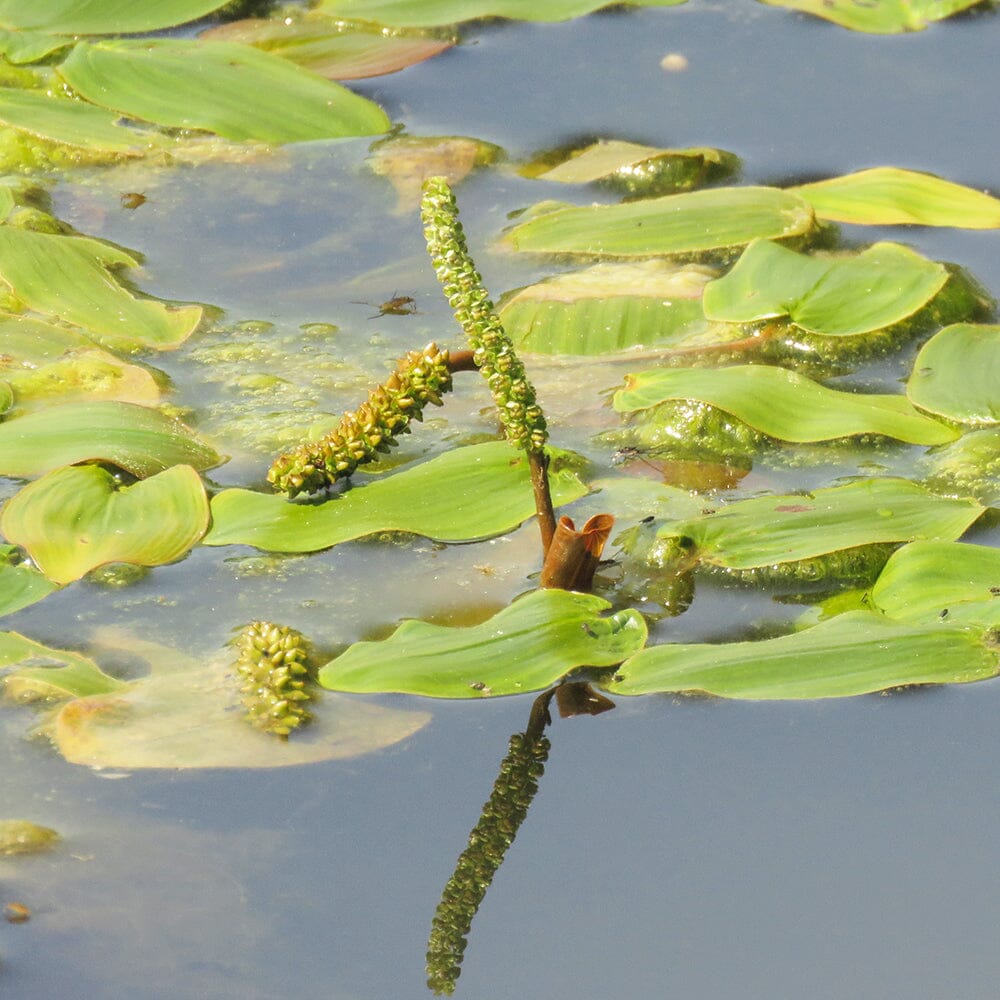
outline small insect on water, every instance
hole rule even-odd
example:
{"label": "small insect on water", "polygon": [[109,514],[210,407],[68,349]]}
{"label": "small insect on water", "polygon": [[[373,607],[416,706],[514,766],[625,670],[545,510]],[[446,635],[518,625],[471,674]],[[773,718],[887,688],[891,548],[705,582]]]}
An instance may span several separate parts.
{"label": "small insect on water", "polygon": [[353,304],[363,304],[379,310],[367,319],[373,319],[388,315],[412,315],[417,312],[415,300],[409,296],[401,296],[393,294],[393,297],[378,305],[365,301],[353,301]]}

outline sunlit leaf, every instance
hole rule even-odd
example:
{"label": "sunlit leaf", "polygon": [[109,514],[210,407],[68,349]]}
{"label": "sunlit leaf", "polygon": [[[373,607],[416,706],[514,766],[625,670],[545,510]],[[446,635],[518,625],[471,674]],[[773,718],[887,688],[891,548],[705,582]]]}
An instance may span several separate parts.
{"label": "sunlit leaf", "polygon": [[38,312],[69,322],[86,330],[109,347],[129,350],[145,347],[167,349],[176,347],[195,330],[202,318],[202,308],[196,305],[173,307],[153,299],[138,299],[113,278],[112,269],[136,267],[138,261],[124,250],[91,238],[30,231],[9,226],[0,226],[0,276],[23,302]]}
{"label": "sunlit leaf", "polygon": [[139,155],[153,145],[163,145],[163,140],[154,133],[138,131],[118,124],[121,116],[115,112],[84,102],[51,97],[39,92],[0,87],[0,122],[46,139],[65,144],[129,155]]}
{"label": "sunlit leaf", "polygon": [[[223,491],[212,500],[213,526],[204,541],[207,545],[246,544],[270,551],[295,552],[315,551],[379,531],[413,532],[440,541],[471,541],[498,535],[513,529],[535,512],[527,457],[503,442],[492,442],[448,451],[436,458],[354,488],[321,504],[291,503],[280,496],[233,489]],[[566,504],[586,494],[587,489],[570,469],[559,468],[557,456],[549,469],[554,504]]]}
{"label": "sunlit leaf", "polygon": [[436,56],[456,43],[454,38],[444,38],[423,34],[387,33],[375,26],[348,23],[330,18],[309,18],[298,20],[288,19],[249,19],[221,25],[200,34],[202,39],[236,42],[251,45],[285,58],[328,79],[343,80],[364,78],[392,73]]}
{"label": "sunlit leaf", "polygon": [[995,547],[953,542],[915,542],[901,548],[890,558],[870,592],[870,604],[891,618],[909,622],[932,622],[969,625],[990,628],[1000,625],[1000,550]]}
{"label": "sunlit leaf", "polygon": [[706,326],[700,298],[705,285],[716,273],[700,265],[678,266],[661,260],[597,264],[583,270],[561,274],[517,291],[502,301],[499,315],[518,349],[547,354],[599,355],[633,348],[675,342]]}
{"label": "sunlit leaf", "polygon": [[421,729],[430,719],[429,713],[381,707],[334,695],[323,695],[310,703],[311,720],[285,742],[261,731],[245,721],[232,668],[235,650],[215,657],[209,663],[143,640],[133,634],[104,629],[96,636],[97,646],[138,656],[151,663],[151,675],[110,694],[78,699],[63,706],[50,730],[58,750],[71,762],[98,768],[269,768],[356,757],[395,744]]}
{"label": "sunlit leaf", "polygon": [[611,605],[597,596],[542,588],[525,595],[483,623],[466,627],[448,627],[407,620],[384,642],[358,642],[319,671],[320,684],[335,690],[354,692],[398,692],[444,698],[472,698],[523,693],[543,689],[577,667],[615,665],[642,647],[648,634],[642,616],[631,610],[600,617]]}
{"label": "sunlit leaf", "polygon": [[943,19],[977,4],[981,0],[877,0],[873,2],[860,2],[856,0],[761,0],[767,4],[804,12],[826,19],[851,30],[883,34],[898,33],[923,30],[929,23]]}
{"label": "sunlit leaf", "polygon": [[599,182],[632,197],[646,197],[674,193],[732,173],[737,169],[739,162],[735,155],[715,148],[662,149],[619,140],[601,140],[582,149],[572,150],[565,159],[539,172],[529,165],[528,173],[538,179],[575,184]]}
{"label": "sunlit leaf", "polygon": [[808,699],[853,696],[904,685],[972,682],[996,676],[1000,669],[997,650],[988,647],[976,632],[961,628],[895,622],[873,612],[852,611],[793,634],[761,641],[720,644],[671,644],[648,647],[618,667],[614,680],[602,686],[612,694],[627,695],[673,692],[703,692],[723,697],[754,700],[775,699]]}
{"label": "sunlit leaf", "polygon": [[160,0],[138,3],[133,0],[5,0],[0,0],[0,26],[16,30],[35,29],[67,34],[114,34],[155,30],[170,27],[196,19],[223,6],[226,0]]}
{"label": "sunlit leaf", "polygon": [[746,365],[714,370],[698,369],[652,369],[626,377],[626,386],[614,395],[614,409],[626,413],[651,407],[670,399],[696,400],[712,404],[771,437],[789,442],[814,442],[865,434],[884,435],[914,444],[937,445],[956,439],[958,432],[918,411],[903,395],[850,393],[828,388],[792,370],[764,365]]}
{"label": "sunlit leaf", "polygon": [[0,558],[0,616],[12,613],[39,601],[56,589],[55,585],[35,569],[24,565],[14,565]]}
{"label": "sunlit leaf", "polygon": [[76,580],[94,568],[115,561],[147,566],[160,565],[178,560],[201,538],[209,523],[208,499],[198,473],[191,466],[178,465],[127,487],[118,487],[113,476],[100,466],[72,466],[56,470],[22,489],[0,511],[0,530],[7,539],[27,550],[38,567],[52,581],[63,584]]}
{"label": "sunlit leaf", "polygon": [[507,232],[506,241],[515,250],[520,251],[614,257],[634,257],[728,250],[748,244],[755,238],[780,239],[807,234],[815,224],[810,205],[794,193],[766,187],[729,187],[702,190],[615,205],[599,205],[583,207],[559,205],[548,211],[538,210],[537,214]]}
{"label": "sunlit leaf", "polygon": [[[609,5],[607,0],[321,0],[318,9],[324,13],[343,18],[363,20],[394,26],[432,26],[491,17],[536,21],[562,21],[581,16]],[[663,7],[676,5],[686,0],[628,0],[628,5],[639,7]]]}
{"label": "sunlit leaf", "polygon": [[948,279],[948,269],[896,243],[878,243],[856,255],[829,257],[803,255],[769,241],[760,240],[749,245],[730,272],[707,286],[703,298],[705,314],[710,320],[745,323],[786,316],[803,329],[828,336],[848,336],[885,328],[908,318],[928,303],[944,286]]}
{"label": "sunlit leaf", "polygon": [[155,410],[127,403],[98,402],[94,403],[65,403],[0,423],[0,475],[25,478],[35,476],[64,465],[87,461],[102,461],[119,467],[139,477],[147,477],[172,466],[186,464],[203,471],[220,463],[221,457],[178,421],[169,419]]}
{"label": "sunlit leaf", "polygon": [[234,140],[256,139],[270,144],[378,134],[387,131],[391,122],[375,103],[275,55],[242,44],[160,38],[79,43],[58,70],[70,85],[87,100],[137,118],[170,127],[204,129]]}
{"label": "sunlit leaf", "polygon": [[76,652],[48,647],[15,632],[0,632],[0,671],[3,675],[5,697],[20,701],[47,700],[109,693],[122,687],[122,683],[102,671],[92,659]]}
{"label": "sunlit leaf", "polygon": [[908,224],[983,229],[1000,227],[1000,200],[983,192],[951,182],[929,174],[892,167],[879,167],[790,188],[808,201],[818,217],[839,222],[870,225]]}
{"label": "sunlit leaf", "polygon": [[917,355],[907,387],[907,395],[913,403],[925,410],[965,424],[1000,424],[1000,325],[954,324],[941,330],[926,343]]}
{"label": "sunlit leaf", "polygon": [[728,503],[698,518],[664,524],[658,536],[691,538],[703,563],[729,569],[748,569],[773,566],[873,544],[898,543],[915,540],[956,540],[979,518],[985,508],[971,501],[938,497],[918,485],[902,479],[883,478],[861,480],[800,495],[764,496]]}
{"label": "sunlit leaf", "polygon": [[0,53],[10,62],[16,64],[30,63],[40,60],[57,51],[72,44],[72,40],[68,38],[59,38],[42,31],[6,30],[0,29]]}

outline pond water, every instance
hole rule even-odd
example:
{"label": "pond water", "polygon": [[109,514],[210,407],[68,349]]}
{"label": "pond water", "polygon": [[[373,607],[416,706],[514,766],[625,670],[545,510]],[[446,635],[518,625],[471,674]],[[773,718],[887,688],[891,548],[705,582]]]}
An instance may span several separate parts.
{"label": "pond water", "polygon": [[[615,712],[554,723],[550,759],[531,810],[474,923],[457,996],[575,999],[612,997],[985,999],[996,995],[1000,886],[992,853],[1000,815],[994,747],[1000,682],[819,702],[788,703],[659,698],[621,699]],[[0,863],[0,901],[23,899],[34,919],[0,929],[0,992],[18,1000],[254,998],[369,1000],[424,996],[424,954],[433,911],[514,732],[524,728],[531,698],[454,703],[394,697],[384,703],[432,713],[431,724],[405,742],[368,757],[279,770],[97,772],[67,764],[41,741],[26,741],[24,709],[4,709],[0,816],[26,816],[63,834],[57,852]],[[785,184],[887,163],[931,172],[980,189],[1000,190],[995,114],[1000,18],[961,17],[912,36],[873,38],[749,2],[693,2],[674,9],[599,14],[562,25],[490,24],[470,29],[462,46],[399,74],[353,84],[416,135],[471,135],[499,145],[510,163],[582,135],[618,136],[659,146],[721,146],[743,158],[742,182]],[[352,407],[391,358],[432,338],[457,343],[455,327],[427,261],[416,210],[399,211],[391,186],[365,169],[368,140],[291,147],[271,158],[147,174],[132,167],[62,181],[54,190],[55,213],[82,231],[142,251],[141,289],[167,299],[205,302],[225,311],[218,329],[150,361],[172,380],[174,403],[233,460],[209,474],[218,485],[258,486],[286,422]],[[385,632],[403,616],[453,623],[482,618],[534,584],[537,532],[530,523],[509,537],[471,547],[355,542],[309,557],[266,558],[248,547],[203,548],[120,592],[81,581],[4,620],[4,626],[55,646],[83,648],[95,629],[111,624],[200,658],[214,655],[239,624],[260,616],[296,627],[330,650]],[[494,293],[551,273],[551,264],[511,259],[490,247],[512,214],[539,198],[537,186],[503,165],[474,174],[457,189],[471,249]],[[558,444],[607,461],[592,435],[613,422],[600,397],[626,370],[539,366],[536,380]],[[802,612],[748,591],[702,586],[689,612],[658,626],[660,638],[696,641],[726,637]],[[996,232],[843,227],[846,240],[900,239],[930,258],[962,264],[996,295],[1000,285]],[[487,392],[471,381],[406,442],[406,455],[432,454],[486,426]],[[857,468],[832,465],[816,470],[753,469],[738,494],[825,484]],[[399,294],[415,299],[414,315],[371,318],[377,304]],[[248,374],[283,378],[257,399],[235,379]],[[666,74],[659,62],[668,51],[685,55],[689,69]],[[122,191],[147,194],[139,210],[122,210]],[[575,518],[602,508],[592,496],[569,510]],[[557,195],[586,204],[594,194],[581,186]],[[895,377],[876,366],[856,377],[873,381]]]}

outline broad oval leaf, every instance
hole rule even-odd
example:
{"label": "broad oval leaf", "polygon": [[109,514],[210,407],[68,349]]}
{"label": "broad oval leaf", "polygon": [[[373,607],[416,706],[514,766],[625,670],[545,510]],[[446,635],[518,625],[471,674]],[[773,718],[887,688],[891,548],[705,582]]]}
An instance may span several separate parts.
{"label": "broad oval leaf", "polygon": [[713,370],[697,369],[654,369],[627,376],[625,387],[614,394],[614,409],[626,413],[652,407],[667,400],[688,399],[712,404],[774,439],[798,443],[815,442],[866,434],[880,434],[913,444],[938,445],[957,439],[958,433],[946,425],[919,412],[903,395],[853,393],[830,389],[792,370],[762,365],[747,365]]}
{"label": "broad oval leaf", "polygon": [[946,284],[949,271],[941,264],[928,260],[899,244],[879,243],[854,256],[818,257],[798,253],[766,240],[758,240],[749,245],[729,273],[706,286],[703,299],[705,314],[709,320],[736,323],[749,323],[786,316],[801,329],[827,336],[849,336],[885,328],[907,319],[928,303]]}
{"label": "broad oval leaf", "polygon": [[[441,541],[460,542],[478,540],[510,531],[535,512],[528,461],[524,454],[513,450],[505,441],[458,448],[393,475],[354,488],[320,504],[292,503],[282,497],[234,489],[223,491],[212,500],[213,526],[203,542],[208,545],[246,544],[270,551],[311,552],[376,532],[391,530],[409,532]],[[554,505],[566,504],[583,496],[588,490],[570,469],[559,469],[557,458],[550,465],[550,484]]]}
{"label": "broad oval leaf", "polygon": [[152,409],[128,403],[112,402],[62,404],[0,423],[0,475],[23,478],[33,477],[64,465],[88,461],[102,461],[123,469],[138,477],[147,477],[175,465],[187,464],[202,471],[221,463],[221,456],[194,436],[190,429]]}
{"label": "broad oval leaf", "polygon": [[359,642],[323,667],[318,675],[321,685],[335,690],[359,693],[396,692],[443,698],[472,698],[517,694],[544,689],[576,668],[613,666],[643,647],[648,633],[642,616],[633,610],[621,611],[606,618],[600,616],[611,604],[597,596],[543,588],[523,596],[482,624],[466,627],[439,626],[419,621],[406,621],[383,642]]}
{"label": "broad oval leaf", "polygon": [[172,127],[204,129],[233,140],[254,139],[272,144],[378,134],[388,130],[390,121],[378,105],[280,57],[236,43],[167,39],[79,42],[59,70],[68,83],[87,100],[140,119]]}
{"label": "broad oval leaf", "polygon": [[766,4],[792,9],[817,16],[852,30],[882,34],[898,33],[923,30],[931,22],[938,21],[975,5],[981,0],[879,0],[863,3],[858,0],[761,0]]}
{"label": "broad oval leaf", "polygon": [[748,244],[756,238],[777,239],[801,236],[814,229],[814,215],[808,203],[794,193],[770,187],[722,187],[621,204],[580,207],[560,205],[549,211],[543,211],[508,231],[504,240],[516,251],[626,258],[661,255],[679,255],[728,250]]}
{"label": "broad oval leaf", "polygon": [[251,45],[280,56],[328,79],[341,80],[369,78],[395,72],[438,55],[455,44],[455,38],[443,38],[425,33],[386,33],[376,26],[346,22],[329,18],[277,19],[245,19],[218,26],[200,34],[202,39],[236,42]]}
{"label": "broad oval leaf", "polygon": [[498,314],[518,349],[546,354],[598,355],[622,351],[630,348],[676,342],[706,327],[701,302],[702,290],[717,272],[699,265],[678,266],[656,259],[624,263],[604,263],[556,276],[515,292],[502,301]]}
{"label": "broad oval leaf", "polygon": [[916,625],[892,621],[875,612],[852,611],[793,634],[761,641],[723,644],[677,644],[648,647],[618,667],[615,680],[602,685],[610,694],[629,695],[674,692],[702,692],[722,697],[753,700],[830,698],[859,695],[904,685],[972,682],[996,676],[1000,669],[997,650],[986,646],[979,635],[966,629],[937,625]]}
{"label": "broad oval leaf", "polygon": [[871,604],[889,617],[908,622],[922,621],[970,624],[993,628],[1000,623],[1000,548],[956,542],[914,542],[894,552],[870,591]]}
{"label": "broad oval leaf", "polygon": [[41,29],[49,32],[69,34],[115,34],[156,30],[181,24],[203,16],[223,6],[227,0],[160,0],[138,3],[133,0],[6,0],[0,0],[0,25],[14,30]]}
{"label": "broad oval leaf", "polygon": [[92,659],[77,652],[48,647],[15,632],[0,632],[0,671],[4,671],[3,684],[5,696],[18,701],[50,700],[104,694],[120,689],[123,684],[100,669]]}
{"label": "broad oval leaf", "polygon": [[118,124],[121,116],[115,112],[85,102],[51,97],[39,92],[0,87],[0,121],[33,135],[59,143],[91,149],[97,149],[126,156],[140,156],[152,146],[165,145],[163,138],[155,133],[138,131]]}
{"label": "broad oval leaf", "polygon": [[964,424],[983,425],[1000,423],[1000,325],[954,324],[941,329],[921,348],[914,362],[912,373],[907,384],[907,394],[912,403],[925,410]]}
{"label": "broad oval leaf", "polygon": [[14,565],[0,558],[0,616],[12,613],[41,600],[57,587],[43,575],[36,570],[24,565]]}
{"label": "broad oval leaf", "polygon": [[114,477],[100,466],[72,466],[56,470],[22,489],[0,511],[0,533],[29,552],[36,565],[52,581],[63,584],[76,580],[98,566],[117,561],[151,567],[176,561],[188,552],[207,530],[209,515],[208,499],[198,473],[191,466],[178,465],[127,487],[117,488]]}
{"label": "broad oval leaf", "polygon": [[[497,17],[535,21],[561,21],[585,15],[609,5],[608,0],[322,0],[317,10],[338,17],[370,21],[393,26],[434,26],[484,18]],[[626,0],[626,6],[647,7],[662,7],[680,4],[686,0]]]}
{"label": "broad oval leaf", "polygon": [[168,349],[178,346],[196,329],[202,319],[203,309],[195,305],[174,307],[153,299],[138,299],[114,279],[113,269],[137,267],[137,259],[122,249],[91,238],[38,232],[0,225],[0,277],[10,286],[17,297],[37,312],[71,323],[86,330],[99,341],[117,349],[133,350],[145,347]]}
{"label": "broad oval leaf", "polygon": [[68,761],[96,768],[270,768],[357,757],[393,745],[421,729],[430,719],[429,713],[366,704],[329,694],[310,702],[311,721],[286,741],[260,731],[243,718],[230,652],[205,662],[118,630],[104,629],[95,637],[98,648],[126,651],[151,663],[151,674],[111,693],[76,699],[63,706],[49,728],[57,748]]}
{"label": "broad oval leaf", "polygon": [[1000,227],[1000,200],[986,193],[925,173],[892,167],[877,167],[821,181],[788,188],[808,200],[818,217],[837,222],[870,225],[912,225],[947,226],[981,229]]}
{"label": "broad oval leaf", "polygon": [[886,478],[861,480],[800,495],[767,496],[735,501],[699,518],[667,523],[657,531],[660,538],[681,537],[691,538],[702,562],[725,569],[740,570],[777,566],[862,546],[929,539],[956,540],[983,514],[984,508],[973,501],[939,497],[920,486],[903,479]]}

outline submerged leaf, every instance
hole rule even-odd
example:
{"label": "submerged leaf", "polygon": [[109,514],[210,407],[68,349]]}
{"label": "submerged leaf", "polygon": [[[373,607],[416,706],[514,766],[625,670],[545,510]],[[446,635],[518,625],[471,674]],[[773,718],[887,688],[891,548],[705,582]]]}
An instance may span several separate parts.
{"label": "submerged leaf", "polygon": [[674,342],[706,327],[701,302],[702,290],[717,272],[699,265],[677,266],[661,259],[623,263],[602,263],[582,270],[558,275],[513,293],[502,301],[498,314],[518,349],[547,354],[597,355]]}
{"label": "submerged leaf", "polygon": [[914,404],[927,411],[964,424],[983,425],[1000,423],[1000,325],[954,324],[939,331],[920,350],[913,364],[913,370],[907,385],[907,395]]}
{"label": "submerged leaf", "polygon": [[92,238],[37,232],[1,225],[0,230],[0,275],[19,299],[38,312],[73,324],[86,330],[103,343],[118,349],[132,350],[144,347],[167,349],[176,347],[196,329],[202,318],[202,307],[194,305],[174,307],[153,299],[138,299],[113,277],[113,269],[137,267],[137,258],[123,250]]}
{"label": "submerged leaf", "polygon": [[849,393],[828,388],[794,371],[763,365],[747,365],[713,370],[697,369],[653,369],[626,377],[626,387],[615,393],[614,406],[617,411],[627,413],[651,407],[668,400],[691,400],[710,403],[774,439],[799,443],[823,441],[858,435],[878,434],[915,444],[936,445],[954,440],[958,435],[950,427],[919,412],[903,395]]}
{"label": "submerged leaf", "polygon": [[[397,26],[431,26],[492,17],[537,21],[561,21],[585,15],[609,5],[608,0],[321,0],[318,10],[336,17],[372,21],[381,24]],[[647,7],[662,7],[680,4],[686,0],[626,0],[626,6]]]}
{"label": "submerged leaf", "polygon": [[600,616],[611,604],[597,596],[552,589],[540,589],[526,594],[479,626],[448,627],[407,620],[384,642],[359,642],[319,670],[320,684],[335,690],[360,693],[397,692],[444,698],[470,698],[516,694],[544,689],[574,669],[585,666],[601,667],[615,665],[642,647],[648,635],[643,617],[633,610],[621,611],[606,618]]}
{"label": "submerged leaf", "polygon": [[[213,526],[203,542],[208,545],[247,544],[271,551],[312,552],[379,531],[405,531],[442,541],[471,541],[498,535],[513,529],[535,512],[528,458],[513,451],[505,442],[492,442],[453,450],[395,474],[356,487],[319,505],[290,503],[282,497],[235,489],[223,491],[212,500]],[[550,469],[553,504],[566,504],[586,494],[587,489],[571,470],[557,468],[557,458]]]}
{"label": "submerged leaf", "polygon": [[64,403],[0,423],[0,475],[29,478],[64,465],[88,461],[102,461],[121,468],[138,477],[147,477],[172,466],[186,464],[202,471],[221,463],[220,455],[195,437],[189,428],[153,409],[122,402]]}
{"label": "submerged leaf", "polygon": [[177,465],[131,486],[118,488],[113,476],[100,466],[72,466],[55,470],[21,490],[0,511],[0,530],[7,539],[23,547],[49,579],[64,585],[107,563],[122,562],[151,567],[179,560],[203,536],[209,521],[208,499],[198,473],[191,466]]}
{"label": "submerged leaf", "polygon": [[849,336],[886,328],[907,319],[921,309],[944,287],[949,275],[943,264],[929,261],[900,244],[878,243],[854,256],[819,257],[800,254],[765,239],[750,244],[730,272],[707,286],[704,295],[705,316],[710,320],[734,323],[749,323],[786,316],[801,329],[827,336]]}
{"label": "submerged leaf", "polygon": [[1000,227],[1000,200],[988,194],[924,173],[892,167],[877,167],[842,176],[789,188],[809,201],[818,217],[837,222],[870,225],[908,224],[983,229]]}
{"label": "submerged leaf", "polygon": [[882,34],[898,33],[923,30],[929,23],[943,19],[978,4],[981,0],[875,0],[871,3],[858,0],[761,0],[766,4],[797,10],[820,17],[852,30]]}
{"label": "submerged leaf", "polygon": [[92,659],[76,652],[48,647],[15,632],[0,632],[0,671],[6,672],[3,680],[5,697],[19,701],[49,700],[109,693],[122,687],[122,683],[102,671]]}
{"label": "submerged leaf", "polygon": [[207,663],[127,633],[106,629],[96,635],[97,646],[141,656],[152,664],[151,674],[109,694],[77,699],[63,706],[49,728],[57,748],[68,761],[96,768],[270,768],[357,757],[397,743],[421,729],[431,719],[428,713],[381,707],[331,695],[310,703],[311,723],[286,741],[279,741],[246,723],[239,708],[239,685],[232,672],[230,652]]}
{"label": "submerged leaf", "polygon": [[997,651],[987,646],[980,635],[965,628],[899,623],[872,612],[853,610],[797,633],[763,641],[720,644],[669,644],[647,648],[620,666],[613,681],[603,686],[612,694],[627,695],[673,692],[702,692],[723,697],[754,700],[775,699],[809,699],[853,696],[905,685],[972,682],[996,676],[1000,669]]}
{"label": "submerged leaf", "polygon": [[136,118],[171,127],[203,129],[236,141],[254,139],[271,144],[379,134],[388,130],[390,122],[379,106],[276,55],[235,43],[159,38],[78,43],[59,71],[70,86],[88,100]]}
{"label": "submerged leaf", "polygon": [[747,244],[756,238],[781,239],[804,235],[814,229],[814,215],[808,203],[794,193],[770,187],[722,187],[621,204],[583,207],[558,205],[547,211],[542,211],[508,231],[505,241],[516,251],[615,257],[636,257],[662,255],[686,255],[715,251],[727,251]]}

